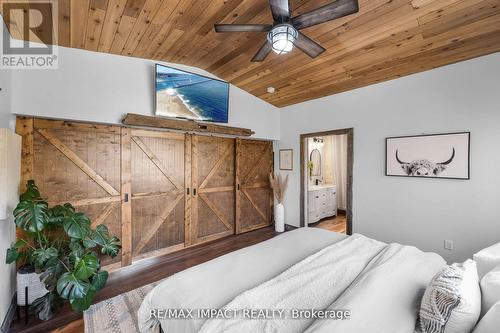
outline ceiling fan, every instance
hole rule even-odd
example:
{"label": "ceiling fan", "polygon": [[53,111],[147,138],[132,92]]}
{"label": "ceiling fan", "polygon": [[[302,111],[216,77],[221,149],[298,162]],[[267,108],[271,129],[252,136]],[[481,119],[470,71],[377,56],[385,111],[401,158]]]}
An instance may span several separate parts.
{"label": "ceiling fan", "polygon": [[253,62],[262,62],[272,50],[279,54],[287,53],[291,51],[294,45],[313,59],[325,51],[323,47],[300,32],[299,30],[329,21],[358,12],[359,9],[357,0],[338,0],[311,11],[292,17],[288,0],[269,0],[271,10],[274,22],[271,24],[215,24],[215,31],[219,33],[234,32],[267,32],[267,39],[260,49],[251,60]]}

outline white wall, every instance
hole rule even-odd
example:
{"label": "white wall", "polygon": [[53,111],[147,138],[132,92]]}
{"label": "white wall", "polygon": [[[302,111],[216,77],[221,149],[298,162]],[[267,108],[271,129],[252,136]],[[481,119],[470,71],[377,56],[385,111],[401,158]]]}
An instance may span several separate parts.
{"label": "white wall", "polygon": [[[479,249],[500,241],[500,215],[498,210],[500,195],[500,53],[491,55],[340,94],[295,105],[281,110],[281,135],[280,148],[293,148],[295,160],[285,204],[286,209],[285,216],[288,224],[299,225],[299,195],[300,191],[299,170],[299,134],[354,127],[354,146],[353,225],[354,231],[380,240],[414,245],[428,251],[435,251],[452,261],[466,259]],[[390,136],[446,132],[471,131],[471,181],[457,180],[425,179],[384,177],[385,138]],[[455,250],[447,251],[442,248],[444,239],[454,239]]]}
{"label": "white wall", "polygon": [[11,83],[12,74],[10,70],[0,69],[0,128],[12,127],[12,121],[13,117],[11,113],[11,98],[12,94]]}
{"label": "white wall", "polygon": [[[5,259],[6,251],[15,240],[15,227],[11,218],[6,220],[0,220],[0,304],[0,324],[2,323],[9,307],[15,288],[15,275],[14,264],[10,265],[5,264]],[[0,69],[0,128],[13,128],[13,118],[11,113],[11,97],[12,93],[11,88],[11,72],[9,71]],[[0,16],[0,20],[3,25],[3,21]],[[0,191],[5,191],[5,189],[0,189]]]}
{"label": "white wall", "polygon": [[[48,117],[111,123],[120,123],[126,113],[153,115],[154,109],[154,61],[61,47],[59,47],[59,68],[55,70],[24,70],[15,72],[12,81],[13,89],[12,108],[14,113]],[[230,85],[229,125],[250,128],[256,132],[255,137],[266,139],[279,139],[279,113],[275,107],[232,85]],[[214,77],[208,73],[196,68],[179,65],[165,64],[178,68]]]}

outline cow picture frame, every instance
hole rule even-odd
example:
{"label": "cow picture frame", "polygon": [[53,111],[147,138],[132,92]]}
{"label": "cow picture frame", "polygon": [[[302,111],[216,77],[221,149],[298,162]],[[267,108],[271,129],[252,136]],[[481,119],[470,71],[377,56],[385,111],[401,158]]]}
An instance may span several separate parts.
{"label": "cow picture frame", "polygon": [[458,132],[454,133],[427,134],[407,136],[391,137],[386,138],[386,168],[385,172],[386,176],[429,178],[452,179],[459,179],[466,180],[470,179],[470,132]]}

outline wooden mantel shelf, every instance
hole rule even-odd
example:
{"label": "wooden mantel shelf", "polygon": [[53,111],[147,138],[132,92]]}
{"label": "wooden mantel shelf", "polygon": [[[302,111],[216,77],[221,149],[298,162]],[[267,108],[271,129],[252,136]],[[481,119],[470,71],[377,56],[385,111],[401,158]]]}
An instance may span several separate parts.
{"label": "wooden mantel shelf", "polygon": [[254,134],[253,130],[242,128],[226,126],[210,123],[196,122],[198,121],[163,117],[148,116],[128,113],[122,121],[123,124],[131,126],[139,126],[161,128],[179,130],[184,131],[203,132],[240,136],[248,137]]}

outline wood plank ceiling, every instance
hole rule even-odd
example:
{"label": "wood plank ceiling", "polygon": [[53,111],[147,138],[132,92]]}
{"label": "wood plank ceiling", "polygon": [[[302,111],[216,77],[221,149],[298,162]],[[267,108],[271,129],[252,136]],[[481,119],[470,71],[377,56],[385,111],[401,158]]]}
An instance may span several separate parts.
{"label": "wood plank ceiling", "polygon": [[[59,45],[96,51],[184,64],[202,68],[275,105],[281,107],[399,77],[487,54],[500,51],[500,0],[359,0],[360,11],[356,14],[303,30],[307,35],[323,45],[328,51],[313,60],[295,48],[290,54],[278,56],[273,53],[262,63],[249,62],[264,40],[265,33],[253,33],[215,34],[213,23],[272,23],[268,0],[58,0],[59,15]],[[314,9],[332,0],[291,0],[294,15]],[[278,91],[270,95],[265,89],[271,85]],[[11,33],[16,37],[20,37],[12,21]]]}

